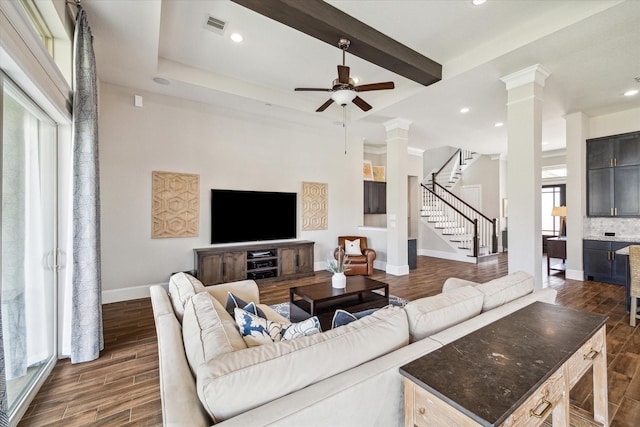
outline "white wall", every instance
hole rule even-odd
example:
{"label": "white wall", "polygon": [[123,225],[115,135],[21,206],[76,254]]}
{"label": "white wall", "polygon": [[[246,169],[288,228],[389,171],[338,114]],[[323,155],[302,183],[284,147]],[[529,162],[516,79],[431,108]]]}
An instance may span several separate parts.
{"label": "white wall", "polygon": [[636,108],[616,113],[592,117],[589,120],[589,138],[594,138],[630,132],[639,131],[640,129],[640,108]]}
{"label": "white wall", "polygon": [[[315,241],[316,267],[328,258],[336,244],[338,234],[353,234],[362,221],[362,142],[349,141],[349,152],[344,154],[344,133],[329,122],[326,129],[309,129],[294,123],[276,122],[239,112],[225,111],[203,104],[139,91],[109,84],[101,84],[99,113],[102,221],[102,280],[107,302],[110,291],[114,299],[129,298],[144,292],[149,284],[166,282],[171,272],[194,269],[193,249],[210,246],[210,188],[218,188],[298,192],[298,239]],[[151,171],[162,171],[200,174],[200,214],[199,237],[189,238],[151,239]],[[303,181],[328,183],[329,230],[301,232],[301,190]],[[134,94],[144,95],[144,108],[133,107]]]}
{"label": "white wall", "polygon": [[463,186],[470,185],[480,185],[482,194],[482,213],[491,218],[495,218],[500,220],[500,211],[499,162],[498,158],[494,159],[488,156],[481,156],[468,166],[463,173],[461,180],[457,185],[458,193]]}

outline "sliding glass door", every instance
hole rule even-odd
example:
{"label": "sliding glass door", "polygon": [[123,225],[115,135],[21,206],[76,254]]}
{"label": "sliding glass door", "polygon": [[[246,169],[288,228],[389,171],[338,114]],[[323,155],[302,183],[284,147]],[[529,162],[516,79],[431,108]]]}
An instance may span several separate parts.
{"label": "sliding glass door", "polygon": [[2,141],[1,270],[1,302],[5,367],[10,415],[24,410],[23,405],[46,377],[56,361],[56,267],[56,166],[57,150],[55,123],[14,84],[5,75],[0,75],[2,86]]}

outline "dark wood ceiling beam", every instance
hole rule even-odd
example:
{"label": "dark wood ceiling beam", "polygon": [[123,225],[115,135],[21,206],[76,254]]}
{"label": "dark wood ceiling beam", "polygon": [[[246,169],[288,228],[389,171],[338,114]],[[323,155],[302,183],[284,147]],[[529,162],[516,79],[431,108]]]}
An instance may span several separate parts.
{"label": "dark wood ceiling beam", "polygon": [[325,2],[321,0],[231,0],[249,9],[325,42],[337,48],[339,39],[347,37],[351,42],[348,52],[365,60],[426,86],[441,80],[442,76],[442,66],[434,61],[413,50]]}

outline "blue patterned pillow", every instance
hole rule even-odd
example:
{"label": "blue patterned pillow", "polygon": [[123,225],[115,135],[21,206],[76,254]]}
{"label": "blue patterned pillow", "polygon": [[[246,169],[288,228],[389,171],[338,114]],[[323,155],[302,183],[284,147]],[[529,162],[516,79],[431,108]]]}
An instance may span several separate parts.
{"label": "blue patterned pillow", "polygon": [[240,308],[234,308],[234,316],[242,336],[247,346],[251,347],[274,342],[281,341],[282,331],[282,326],[279,322],[274,322],[253,314]]}
{"label": "blue patterned pillow", "polygon": [[235,316],[234,311],[235,308],[239,308],[243,309],[263,318],[267,318],[266,314],[253,302],[249,303],[246,302],[232,293],[228,292],[226,307],[227,312],[233,317]]}
{"label": "blue patterned pillow", "polygon": [[366,310],[353,314],[352,314],[343,309],[339,309],[335,311],[332,321],[331,329],[341,326],[343,326],[368,315],[369,315],[378,310],[377,307],[373,309]]}
{"label": "blue patterned pillow", "polygon": [[313,335],[321,332],[321,328],[319,320],[316,316],[314,316],[306,320],[296,323],[291,324],[283,331],[282,336],[282,341],[294,339],[300,337]]}

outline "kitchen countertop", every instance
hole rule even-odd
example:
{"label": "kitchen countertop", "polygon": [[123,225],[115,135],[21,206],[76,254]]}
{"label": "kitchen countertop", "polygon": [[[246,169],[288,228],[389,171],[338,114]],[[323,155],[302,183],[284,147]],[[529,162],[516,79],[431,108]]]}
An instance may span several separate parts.
{"label": "kitchen countertop", "polygon": [[584,236],[582,240],[591,240],[604,241],[625,242],[640,242],[640,236],[630,236],[626,235],[624,236]]}

